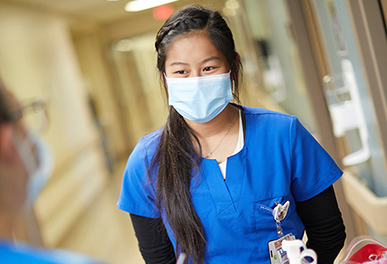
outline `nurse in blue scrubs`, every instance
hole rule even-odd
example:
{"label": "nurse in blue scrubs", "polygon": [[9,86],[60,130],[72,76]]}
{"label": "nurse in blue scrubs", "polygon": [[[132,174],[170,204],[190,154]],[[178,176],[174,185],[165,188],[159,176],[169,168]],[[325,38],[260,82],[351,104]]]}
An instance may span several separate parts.
{"label": "nurse in blue scrubs", "polygon": [[[36,133],[32,133],[25,125],[22,118],[27,114],[27,110],[35,110],[31,112],[45,113],[43,101],[35,101],[28,105],[20,106],[16,99],[5,87],[0,79],[0,263],[9,264],[22,264],[26,263],[31,264],[82,264],[101,263],[81,254],[58,249],[54,250],[50,250],[31,246],[15,239],[14,235],[15,231],[15,227],[25,213],[31,213],[33,205],[42,188],[48,179],[52,166],[52,159],[48,148]],[[42,113],[42,117],[46,116]]]}
{"label": "nurse in blue scrubs", "polygon": [[[197,6],[189,6],[173,14],[160,29],[156,38],[157,66],[164,83],[169,105],[169,115],[164,127],[143,137],[138,143],[128,159],[124,175],[118,207],[130,214],[141,252],[146,263],[175,263],[177,256],[183,252],[188,256],[188,263],[270,263],[269,242],[288,235],[301,239],[305,230],[308,237],[308,247],[317,251],[319,263],[332,263],[344,244],[345,230],[332,185],[343,173],[328,154],[294,116],[258,108],[251,108],[232,103],[233,98],[238,103],[239,81],[242,68],[240,58],[235,49],[232,33],[221,15],[217,12]],[[289,208],[279,221],[275,220],[274,208],[287,204]]]}

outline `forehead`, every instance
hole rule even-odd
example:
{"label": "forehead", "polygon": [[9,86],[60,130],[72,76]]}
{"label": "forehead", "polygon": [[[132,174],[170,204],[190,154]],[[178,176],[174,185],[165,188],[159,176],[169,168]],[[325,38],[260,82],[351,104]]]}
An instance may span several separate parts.
{"label": "forehead", "polygon": [[209,37],[205,32],[197,32],[177,37],[169,46],[167,52],[167,56],[166,63],[170,62],[179,61],[187,63],[192,63],[203,60],[206,57],[216,56],[219,57],[224,58],[223,54],[218,50]]}

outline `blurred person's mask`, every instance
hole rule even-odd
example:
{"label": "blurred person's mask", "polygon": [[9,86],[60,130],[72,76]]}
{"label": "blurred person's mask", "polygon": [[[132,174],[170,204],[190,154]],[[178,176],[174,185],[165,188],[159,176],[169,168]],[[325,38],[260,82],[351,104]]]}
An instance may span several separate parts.
{"label": "blurred person's mask", "polygon": [[28,174],[28,183],[26,203],[27,208],[33,206],[38,196],[50,177],[53,167],[53,158],[51,154],[50,150],[47,144],[41,139],[39,135],[31,131],[27,130],[27,135],[24,140],[19,140],[15,139],[15,144],[17,148],[19,156],[20,156],[24,164],[26,170]]}
{"label": "blurred person's mask", "polygon": [[200,77],[176,78],[171,78],[165,77],[166,79],[169,97],[169,105],[173,106],[179,114],[188,119],[196,122],[203,123],[210,121],[223,111],[229,102],[229,101],[233,99],[230,76],[230,72],[217,75],[212,75]]}

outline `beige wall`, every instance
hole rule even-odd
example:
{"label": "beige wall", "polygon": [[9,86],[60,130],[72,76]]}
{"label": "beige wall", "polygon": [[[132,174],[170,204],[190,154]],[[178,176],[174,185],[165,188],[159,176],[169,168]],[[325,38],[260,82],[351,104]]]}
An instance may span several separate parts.
{"label": "beige wall", "polygon": [[84,142],[85,138],[95,137],[96,132],[93,127],[86,101],[86,96],[83,81],[79,70],[66,21],[43,13],[6,5],[0,3],[0,61],[0,72],[9,88],[14,92],[21,101],[41,96],[48,97],[50,120],[50,128],[46,137],[54,151],[57,162],[61,162],[75,148]]}
{"label": "beige wall", "polygon": [[99,191],[105,180],[104,160],[98,144],[99,136],[94,126],[87,103],[87,95],[81,75],[67,22],[64,18],[56,17],[39,11],[0,2],[0,74],[8,86],[17,96],[22,101],[42,96],[48,98],[48,107],[50,119],[50,127],[44,137],[50,146],[55,160],[55,170],[47,186],[38,200],[36,211],[46,245],[55,246],[88,204]]}
{"label": "beige wall", "polygon": [[109,65],[106,56],[108,49],[104,46],[99,28],[94,28],[96,29],[73,36],[74,44],[82,73],[84,77],[87,93],[92,97],[95,103],[99,120],[105,132],[108,139],[108,152],[113,158],[118,159],[123,157],[127,158],[128,153],[127,136],[122,128],[121,122],[124,122],[120,108],[121,103],[115,92],[113,80],[111,74],[112,69]]}

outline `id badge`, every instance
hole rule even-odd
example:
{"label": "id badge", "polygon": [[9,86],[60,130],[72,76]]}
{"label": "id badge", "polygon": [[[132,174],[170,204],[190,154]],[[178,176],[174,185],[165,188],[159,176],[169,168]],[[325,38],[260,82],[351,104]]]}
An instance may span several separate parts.
{"label": "id badge", "polygon": [[271,264],[282,264],[289,263],[289,261],[287,257],[286,251],[283,250],[282,245],[282,241],[287,240],[295,240],[295,236],[290,233],[278,239],[269,241],[268,244],[269,251]]}

